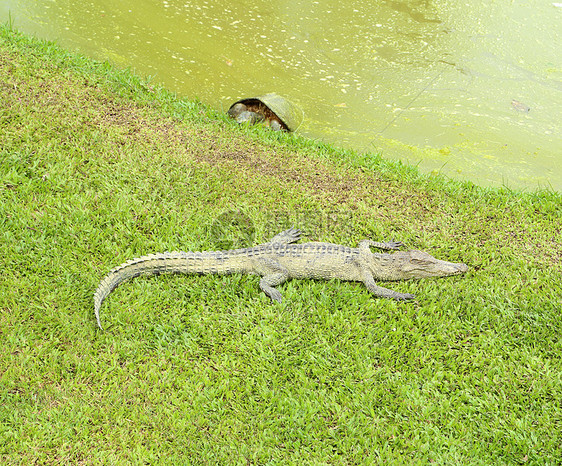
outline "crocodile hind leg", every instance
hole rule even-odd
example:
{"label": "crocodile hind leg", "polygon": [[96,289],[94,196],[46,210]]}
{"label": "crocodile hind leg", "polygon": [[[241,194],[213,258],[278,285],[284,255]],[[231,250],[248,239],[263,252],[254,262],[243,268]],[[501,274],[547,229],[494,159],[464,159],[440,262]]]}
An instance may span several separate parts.
{"label": "crocodile hind leg", "polygon": [[415,298],[415,295],[406,293],[400,293],[377,285],[373,277],[370,272],[363,272],[363,282],[369,291],[375,295],[375,296],[394,299],[397,300],[409,300]]}
{"label": "crocodile hind leg", "polygon": [[404,244],[400,241],[378,242],[366,239],[359,242],[359,249],[369,249],[370,246],[385,250],[398,250]]}
{"label": "crocodile hind leg", "polygon": [[289,277],[288,270],[276,261],[272,259],[261,258],[257,261],[260,275],[262,275],[259,285],[261,290],[269,297],[273,300],[278,302],[282,302],[282,294],[274,287],[285,282]]}
{"label": "crocodile hind leg", "polygon": [[293,243],[299,241],[301,232],[299,229],[291,228],[278,234],[271,239],[268,243],[273,243],[288,244]]}

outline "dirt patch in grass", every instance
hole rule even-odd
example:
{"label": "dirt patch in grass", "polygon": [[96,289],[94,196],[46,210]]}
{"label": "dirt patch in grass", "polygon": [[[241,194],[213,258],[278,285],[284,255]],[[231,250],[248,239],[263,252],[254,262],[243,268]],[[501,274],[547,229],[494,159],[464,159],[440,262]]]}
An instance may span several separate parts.
{"label": "dirt patch in grass", "polygon": [[[439,202],[426,192],[418,193],[407,190],[394,181],[386,180],[372,172],[363,174],[358,171],[344,170],[335,171],[333,166],[320,161],[302,156],[297,152],[278,147],[271,148],[245,138],[228,128],[224,130],[198,128],[170,118],[162,118],[158,111],[147,106],[141,107],[125,99],[110,98],[97,87],[91,87],[86,81],[75,77],[51,76],[47,78],[40,74],[35,81],[30,81],[28,77],[14,73],[18,57],[3,54],[1,62],[2,74],[11,76],[1,87],[2,98],[7,102],[35,108],[38,118],[52,118],[53,113],[59,115],[62,125],[70,123],[76,127],[83,126],[90,130],[95,128],[107,134],[119,134],[118,144],[130,144],[142,147],[150,146],[152,142],[169,146],[171,156],[181,156],[193,162],[204,162],[247,174],[247,177],[269,177],[292,186],[298,186],[330,205],[366,203],[371,205],[374,196],[379,206],[384,206],[389,210],[408,209],[408,205],[428,205],[427,211],[435,213]],[[110,144],[117,141],[107,138]]]}

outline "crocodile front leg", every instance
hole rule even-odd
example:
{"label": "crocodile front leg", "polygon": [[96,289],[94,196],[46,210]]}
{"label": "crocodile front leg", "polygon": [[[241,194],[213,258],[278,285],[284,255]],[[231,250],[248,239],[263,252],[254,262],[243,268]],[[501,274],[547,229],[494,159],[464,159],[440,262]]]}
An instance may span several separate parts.
{"label": "crocodile front leg", "polygon": [[413,299],[415,296],[411,294],[403,293],[399,293],[394,291],[377,285],[372,274],[368,268],[369,258],[373,255],[369,248],[371,246],[386,250],[397,250],[404,243],[395,241],[385,242],[377,242],[370,240],[362,240],[359,244],[361,270],[363,281],[368,290],[376,296],[381,297],[399,300],[406,300]]}
{"label": "crocodile front leg", "polygon": [[261,290],[274,301],[282,302],[282,294],[274,287],[283,283],[289,278],[289,273],[287,269],[273,259],[265,258],[257,259],[257,271],[262,277],[259,284]]}
{"label": "crocodile front leg", "polygon": [[372,275],[369,271],[363,270],[363,282],[369,291],[375,295],[375,296],[394,299],[397,300],[409,300],[415,298],[415,295],[406,293],[400,293],[377,285]]}

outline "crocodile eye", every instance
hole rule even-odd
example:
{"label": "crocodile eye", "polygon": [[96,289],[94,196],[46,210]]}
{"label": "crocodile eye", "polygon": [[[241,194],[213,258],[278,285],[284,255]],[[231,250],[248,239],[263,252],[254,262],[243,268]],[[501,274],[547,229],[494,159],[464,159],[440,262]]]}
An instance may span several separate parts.
{"label": "crocodile eye", "polygon": [[430,261],[425,260],[421,259],[411,259],[411,263],[418,265],[426,265],[430,264]]}

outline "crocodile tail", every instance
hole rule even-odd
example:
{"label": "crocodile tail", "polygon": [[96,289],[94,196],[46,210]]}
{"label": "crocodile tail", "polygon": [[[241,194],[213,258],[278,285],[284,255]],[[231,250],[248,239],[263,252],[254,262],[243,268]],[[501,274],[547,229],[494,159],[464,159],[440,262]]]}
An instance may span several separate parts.
{"label": "crocodile tail", "polygon": [[178,252],[173,253],[151,254],[130,260],[113,269],[109,273],[101,282],[94,295],[94,306],[97,323],[100,329],[102,328],[99,312],[104,301],[113,290],[123,282],[141,275],[150,275],[171,272],[178,272],[187,271],[184,266],[182,271],[175,263],[179,260],[185,259],[190,253]]}
{"label": "crocodile tail", "polygon": [[253,249],[240,249],[242,250],[199,252],[170,252],[143,256],[126,262],[110,271],[108,275],[102,280],[94,295],[94,305],[97,324],[102,329],[99,312],[104,301],[111,292],[122,282],[141,275],[151,275],[165,273],[185,273],[220,274],[245,271],[247,259],[246,254]]}

